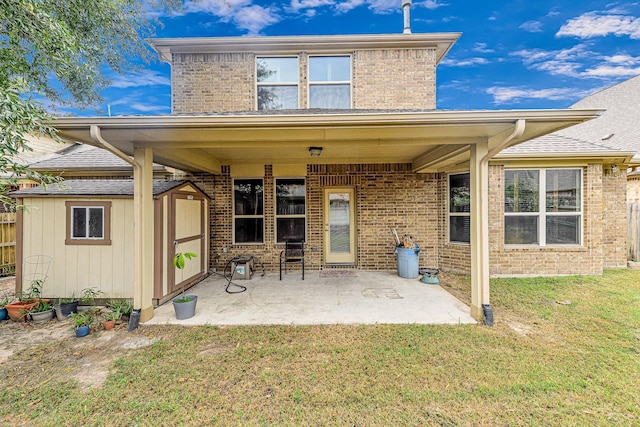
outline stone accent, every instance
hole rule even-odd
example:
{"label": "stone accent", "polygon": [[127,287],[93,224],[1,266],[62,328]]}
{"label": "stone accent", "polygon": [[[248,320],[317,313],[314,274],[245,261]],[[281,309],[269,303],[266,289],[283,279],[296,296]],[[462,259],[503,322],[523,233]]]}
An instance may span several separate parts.
{"label": "stone accent", "polygon": [[627,229],[628,225],[627,214],[627,203],[626,186],[627,180],[626,171],[623,169],[616,173],[609,173],[605,172],[603,176],[603,189],[604,199],[602,247],[603,249],[603,268],[623,268],[627,266]]}

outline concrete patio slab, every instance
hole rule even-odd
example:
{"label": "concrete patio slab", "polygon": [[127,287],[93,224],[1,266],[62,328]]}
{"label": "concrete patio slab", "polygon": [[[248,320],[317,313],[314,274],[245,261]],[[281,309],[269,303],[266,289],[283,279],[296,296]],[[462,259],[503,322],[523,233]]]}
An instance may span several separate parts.
{"label": "concrete patio slab", "polygon": [[[216,273],[186,292],[198,296],[196,315],[189,319],[177,321],[171,301],[155,309],[153,318],[144,324],[217,325],[298,325],[340,324],[476,324],[476,320],[471,317],[469,308],[438,285],[423,284],[417,279],[402,279],[394,272],[383,272],[353,271],[354,277],[320,277],[319,271],[308,271],[303,282],[298,271],[291,271],[280,281],[277,273],[268,273],[263,277],[256,275],[250,280],[234,280],[238,285],[247,286],[246,292],[230,294],[225,291],[228,281]],[[240,290],[232,285],[229,290]]]}

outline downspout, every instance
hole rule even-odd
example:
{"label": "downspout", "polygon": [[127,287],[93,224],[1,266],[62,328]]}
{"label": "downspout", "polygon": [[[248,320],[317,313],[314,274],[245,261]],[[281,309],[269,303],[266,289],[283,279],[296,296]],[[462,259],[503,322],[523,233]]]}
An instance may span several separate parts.
{"label": "downspout", "polygon": [[[102,138],[100,127],[96,125],[90,125],[90,135],[92,139],[96,144],[105,149],[132,166],[134,170],[134,177],[136,174],[140,177],[141,168],[140,164],[120,150]],[[134,278],[134,309],[131,314],[128,330],[131,331],[137,328],[142,307],[142,293],[141,284],[136,284]],[[138,308],[135,307],[137,303]]]}
{"label": "downspout", "polygon": [[[490,303],[490,294],[488,285],[489,281],[489,251],[490,251],[488,234],[489,226],[489,217],[488,202],[489,198],[488,185],[481,188],[483,201],[480,205],[482,210],[482,226],[486,232],[486,238],[482,238],[482,244],[480,249],[481,253],[486,254],[486,259],[483,260],[483,269],[487,275],[480,280],[483,288],[481,292],[483,296],[480,301],[485,325],[489,326],[493,326],[493,312]],[[509,146],[513,140],[522,136],[525,130],[526,124],[526,119],[518,119],[515,124],[513,132],[499,144],[485,154],[480,161],[480,170],[488,171],[488,163],[498,153]]]}
{"label": "downspout", "polygon": [[140,171],[140,165],[134,160],[114,146],[102,138],[101,134],[100,127],[96,125],[90,125],[90,135],[93,141],[97,144],[118,157],[129,164],[138,172]]}

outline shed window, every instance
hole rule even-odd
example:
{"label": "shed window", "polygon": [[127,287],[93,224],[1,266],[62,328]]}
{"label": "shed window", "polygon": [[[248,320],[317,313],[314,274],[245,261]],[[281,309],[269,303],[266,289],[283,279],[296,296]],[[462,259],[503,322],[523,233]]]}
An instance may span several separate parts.
{"label": "shed window", "polygon": [[505,235],[505,244],[532,245],[546,246],[551,245],[581,245],[582,227],[582,169],[532,169],[530,170],[505,170],[505,197],[504,201],[505,219],[504,229]]}
{"label": "shed window", "polygon": [[276,179],[276,227],[277,243],[283,243],[289,241],[305,241],[305,206],[306,200],[304,179]]}
{"label": "shed window", "polygon": [[264,243],[264,187],[262,179],[236,179],[234,182],[234,243]]}
{"label": "shed window", "polygon": [[67,202],[67,232],[66,245],[110,245],[110,218],[111,202]]}

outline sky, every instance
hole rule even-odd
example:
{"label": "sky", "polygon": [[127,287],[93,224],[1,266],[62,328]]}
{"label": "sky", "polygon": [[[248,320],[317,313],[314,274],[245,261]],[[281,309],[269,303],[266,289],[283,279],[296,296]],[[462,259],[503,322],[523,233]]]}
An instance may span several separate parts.
{"label": "sky", "polygon": [[[640,74],[640,2],[581,0],[513,0],[507,1],[447,0],[414,0],[411,10],[412,33],[463,33],[437,68],[437,108],[445,110],[487,110],[566,108],[586,96]],[[185,10],[179,14],[158,17],[163,26],[157,29],[156,37],[203,37],[361,34],[397,34],[403,31],[401,0],[202,0],[197,2],[187,2]],[[139,73],[112,77],[112,86],[103,92],[105,102],[98,113],[93,109],[84,111],[67,110],[60,113],[86,116],[105,115],[156,115],[171,114],[170,66],[159,61],[149,65]]]}

